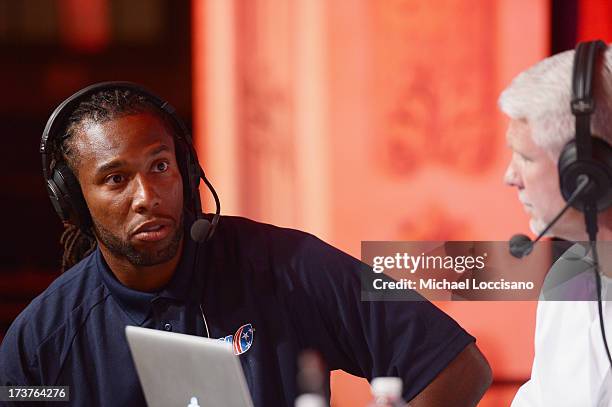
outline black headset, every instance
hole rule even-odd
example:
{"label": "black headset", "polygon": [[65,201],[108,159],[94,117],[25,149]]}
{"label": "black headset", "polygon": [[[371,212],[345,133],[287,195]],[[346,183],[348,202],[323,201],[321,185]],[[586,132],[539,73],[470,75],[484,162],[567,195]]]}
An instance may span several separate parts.
{"label": "black headset", "polygon": [[[191,228],[191,237],[198,242],[208,241],[213,235],[220,218],[220,203],[217,193],[206,177],[197,157],[189,131],[170,104],[137,84],[126,82],[102,82],[84,88],[69,97],[56,108],[48,120],[41,139],[40,149],[43,171],[48,195],[55,211],[62,221],[78,226],[83,233],[91,234],[92,219],[77,178],[64,161],[54,162],[52,147],[67,131],[68,120],[80,103],[98,93],[106,91],[122,91],[126,90],[143,97],[166,115],[175,131],[177,161],[183,178],[186,200],[192,202],[194,214],[197,218]],[[200,179],[204,182],[211,192],[216,203],[216,210],[211,222],[203,218],[199,189]]]}
{"label": "black headset", "polygon": [[593,137],[591,133],[591,117],[595,110],[595,101],[593,95],[593,81],[597,67],[598,56],[602,56],[607,47],[602,40],[579,43],[575,51],[573,67],[571,110],[575,118],[575,138],[568,142],[563,149],[558,160],[558,166],[560,189],[564,198],[567,202],[582,179],[586,176],[590,184],[572,203],[573,207],[596,219],[597,212],[602,211],[612,206],[612,148],[609,143],[599,137]]}

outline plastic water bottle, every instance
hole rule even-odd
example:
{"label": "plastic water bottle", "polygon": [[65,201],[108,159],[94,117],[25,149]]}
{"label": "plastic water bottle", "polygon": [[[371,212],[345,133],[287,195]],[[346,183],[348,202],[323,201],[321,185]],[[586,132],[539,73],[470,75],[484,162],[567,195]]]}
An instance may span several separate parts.
{"label": "plastic water bottle", "polygon": [[326,400],[323,396],[317,394],[307,393],[308,394],[303,394],[297,397],[295,401],[295,407],[328,407],[329,405]]}
{"label": "plastic water bottle", "polygon": [[330,375],[326,369],[325,365],[319,353],[312,350],[307,350],[302,353],[298,359],[298,369],[297,382],[299,391],[303,394],[296,398],[294,407],[329,407],[329,403],[324,396],[324,387],[326,376]]}
{"label": "plastic water bottle", "polygon": [[200,407],[200,406],[196,397],[191,397],[189,405],[186,407]]}
{"label": "plastic water bottle", "polygon": [[372,380],[371,384],[371,388],[373,396],[373,399],[367,407],[403,407],[407,404],[402,399],[402,379],[395,377],[377,377]]}

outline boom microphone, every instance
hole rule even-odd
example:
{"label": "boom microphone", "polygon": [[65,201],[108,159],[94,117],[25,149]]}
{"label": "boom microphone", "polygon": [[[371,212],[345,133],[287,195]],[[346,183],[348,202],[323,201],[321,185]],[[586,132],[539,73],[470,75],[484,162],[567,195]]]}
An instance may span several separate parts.
{"label": "boom microphone", "polygon": [[212,221],[207,220],[202,213],[201,203],[198,195],[194,193],[194,210],[197,218],[192,225],[190,231],[190,235],[193,240],[198,243],[203,243],[211,238],[214,233],[220,218],[220,203],[218,195],[214,188],[205,175],[203,169],[199,166],[199,180],[203,181],[211,193],[214,199],[216,208]]}
{"label": "boom microphone", "polygon": [[521,258],[530,254],[535,243],[541,239],[551,227],[555,224],[574,202],[591,183],[590,178],[586,175],[582,174],[577,177],[577,187],[567,201],[565,206],[536,238],[534,242],[527,236],[523,234],[517,234],[512,237],[509,242],[509,248],[510,254],[516,258]]}
{"label": "boom microphone", "polygon": [[206,239],[208,235],[211,226],[211,222],[203,218],[198,218],[192,225],[190,231],[191,238],[196,242],[203,243]]}

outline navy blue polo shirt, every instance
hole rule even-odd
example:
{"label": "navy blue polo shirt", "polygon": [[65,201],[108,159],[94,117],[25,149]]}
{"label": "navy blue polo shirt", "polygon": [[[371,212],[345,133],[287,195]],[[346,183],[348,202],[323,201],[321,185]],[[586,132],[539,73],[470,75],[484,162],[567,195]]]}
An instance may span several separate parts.
{"label": "navy blue polo shirt", "polygon": [[57,279],[20,314],[10,327],[0,349],[0,385],[69,385],[72,405],[135,406],[146,405],[125,337],[124,326],[133,325],[201,336],[206,334],[200,306],[204,312],[212,338],[227,338],[249,323],[254,330],[253,337],[237,350],[255,406],[293,406],[296,393],[297,356],[305,349],[317,349],[331,370],[340,369],[368,379],[378,376],[398,376],[404,380],[404,399],[410,400],[424,388],[474,339],[445,314],[427,301],[361,301],[360,272],[365,266],[357,260],[304,232],[272,226],[237,217],[223,216],[212,240],[199,246],[186,237],[180,264],[169,284],[158,293],[143,293],[124,287],[112,274],[98,249]]}

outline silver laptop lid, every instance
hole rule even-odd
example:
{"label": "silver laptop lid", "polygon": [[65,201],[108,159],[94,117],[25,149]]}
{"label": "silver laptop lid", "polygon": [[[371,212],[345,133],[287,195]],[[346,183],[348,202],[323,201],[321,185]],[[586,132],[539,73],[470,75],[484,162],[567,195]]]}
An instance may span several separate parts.
{"label": "silver laptop lid", "polygon": [[231,345],[219,340],[131,326],[126,326],[126,335],[139,378],[149,407],[196,407],[209,406],[252,407],[253,405],[240,362],[233,352]]}

